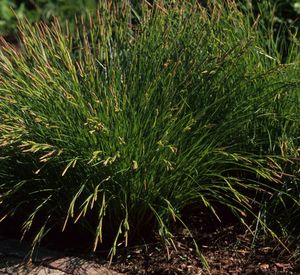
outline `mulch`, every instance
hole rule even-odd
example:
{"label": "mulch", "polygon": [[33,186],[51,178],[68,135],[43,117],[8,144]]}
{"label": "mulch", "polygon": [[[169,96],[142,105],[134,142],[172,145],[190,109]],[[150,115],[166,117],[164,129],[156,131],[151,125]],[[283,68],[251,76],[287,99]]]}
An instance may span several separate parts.
{"label": "mulch", "polygon": [[[57,250],[59,246],[55,245],[55,238],[51,238],[51,243],[44,243],[44,248],[48,250],[45,258],[51,259],[46,261],[40,260],[35,263],[49,268],[49,262],[58,259],[76,258],[85,260],[121,274],[233,274],[300,274],[300,246],[296,243],[292,245],[291,239],[285,241],[289,246],[289,251],[276,240],[269,238],[265,238],[263,234],[259,234],[253,243],[253,236],[250,231],[234,220],[226,219],[231,222],[218,223],[207,216],[207,213],[197,213],[189,212],[184,221],[198,244],[199,250],[207,262],[209,269],[204,267],[202,258],[197,252],[193,241],[187,229],[182,226],[174,226],[174,243],[166,249],[165,245],[160,242],[158,237],[153,239],[153,242],[129,247],[125,248],[119,247],[117,254],[110,263],[107,257],[108,251],[98,251],[94,254],[89,253],[85,250],[80,250],[75,245],[72,247],[71,243],[66,244],[61,251]],[[19,258],[26,254],[25,252],[19,256],[2,247],[2,260],[5,262],[7,257],[15,257]],[[11,224],[1,224],[0,229],[0,234],[4,240],[7,235],[7,229],[12,229]],[[78,235],[74,235],[73,241],[78,243],[79,238]],[[60,253],[59,258],[50,251],[55,251]],[[14,238],[11,233],[9,238]]]}
{"label": "mulch", "polygon": [[[184,231],[176,233],[174,243],[176,248],[170,247],[168,251],[159,243],[135,247],[127,249],[126,252],[118,255],[111,264],[110,268],[121,273],[132,274],[236,274],[300,274],[300,253],[295,250],[293,252],[285,250],[277,241],[271,240],[263,240],[257,241],[255,246],[251,248],[253,238],[249,231],[243,231],[239,224],[235,224],[220,228],[209,234],[204,234],[199,241],[199,249],[209,265],[209,269],[204,268],[201,259],[197,253],[191,239]],[[101,263],[108,266],[106,262]],[[194,234],[196,230],[194,227]]]}
{"label": "mulch", "polygon": [[[167,248],[161,243],[157,242],[145,245],[137,246],[125,249],[121,249],[110,265],[106,260],[102,260],[101,264],[114,270],[121,273],[132,274],[225,274],[300,274],[300,247],[295,242],[293,246],[291,239],[285,240],[286,246],[278,241],[271,238],[267,238],[265,234],[257,234],[255,241],[250,230],[225,213],[226,221],[221,223],[208,214],[196,208],[195,211],[190,209],[183,216],[184,221],[190,230],[190,232],[182,226],[175,227],[174,232],[174,245]],[[209,269],[204,267],[202,259],[196,251],[193,239],[190,236],[191,232],[197,242],[199,250],[207,262]]]}

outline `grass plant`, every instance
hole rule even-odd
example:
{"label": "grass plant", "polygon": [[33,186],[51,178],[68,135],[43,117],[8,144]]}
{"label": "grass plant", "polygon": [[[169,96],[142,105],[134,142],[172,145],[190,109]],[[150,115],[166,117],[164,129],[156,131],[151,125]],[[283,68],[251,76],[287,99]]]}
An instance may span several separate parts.
{"label": "grass plant", "polygon": [[[113,256],[117,247],[140,240],[151,232],[156,232],[167,245],[172,244],[172,221],[181,222],[181,209],[199,203],[221,220],[216,204],[229,208],[243,224],[249,215],[257,218],[263,197],[271,197],[281,190],[286,178],[296,182],[296,164],[299,152],[299,72],[298,59],[284,65],[266,49],[256,31],[257,23],[252,26],[233,4],[209,4],[206,10],[196,3],[181,1],[168,5],[151,5],[145,1],[141,14],[132,25],[132,11],[128,5],[112,5],[109,1],[102,4],[95,19],[78,19],[76,32],[72,33],[55,21],[52,26],[23,24],[20,28],[23,43],[21,51],[17,52],[8,45],[0,51],[0,200],[2,217],[15,216],[23,221],[23,233],[32,232],[34,248],[50,230],[63,230],[77,223],[94,237],[93,250],[103,242],[108,242]],[[298,52],[296,43],[291,53],[296,57]]]}

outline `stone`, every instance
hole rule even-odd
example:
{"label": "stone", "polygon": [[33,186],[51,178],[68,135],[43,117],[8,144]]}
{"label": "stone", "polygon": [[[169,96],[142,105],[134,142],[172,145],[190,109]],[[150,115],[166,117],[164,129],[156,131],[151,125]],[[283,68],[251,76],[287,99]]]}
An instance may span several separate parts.
{"label": "stone", "polygon": [[69,274],[76,275],[117,275],[122,274],[104,267],[93,261],[86,260],[78,257],[64,257],[63,254],[58,252],[49,250],[45,248],[39,248],[32,259],[32,261],[28,261],[31,247],[28,243],[9,239],[1,240],[0,238],[0,274],[25,275],[44,275],[48,274],[53,275],[65,275]]}
{"label": "stone", "polygon": [[[5,256],[11,256],[23,259],[28,258],[30,255],[31,248],[30,244],[26,242],[22,242],[18,240],[8,239],[3,239],[5,240],[0,240],[0,255]],[[55,258],[62,256],[62,254],[56,251],[49,250],[45,248],[40,248],[34,253],[33,258],[33,260],[39,262]]]}
{"label": "stone", "polygon": [[53,269],[60,270],[66,272],[67,274],[80,275],[96,275],[100,274],[107,275],[117,275],[122,273],[119,273],[104,267],[94,262],[85,260],[77,257],[63,257],[65,258],[60,258],[51,262],[48,262],[47,267],[49,267]]}
{"label": "stone", "polygon": [[26,275],[44,275],[48,274],[55,275],[66,275],[66,273],[58,270],[51,269],[47,267],[41,266],[35,266],[31,264],[17,264],[15,265],[7,266],[3,268],[0,268],[0,274],[7,274]]}

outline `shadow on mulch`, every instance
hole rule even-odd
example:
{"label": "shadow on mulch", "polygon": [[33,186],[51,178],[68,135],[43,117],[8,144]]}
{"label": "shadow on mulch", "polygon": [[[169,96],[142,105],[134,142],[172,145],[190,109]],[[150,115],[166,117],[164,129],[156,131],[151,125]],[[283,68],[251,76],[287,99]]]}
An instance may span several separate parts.
{"label": "shadow on mulch", "polygon": [[[300,251],[296,252],[296,247],[292,248],[292,253],[286,250],[274,240],[268,239],[257,239],[254,248],[252,244],[253,237],[250,232],[240,225],[232,216],[227,213],[223,213],[224,218],[227,222],[220,223],[220,222],[197,207],[187,209],[183,214],[183,219],[191,231],[192,234],[199,245],[199,249],[205,258],[211,270],[204,269],[201,259],[197,253],[192,239],[187,229],[177,225],[174,229],[174,246],[170,246],[167,251],[164,245],[159,242],[159,238],[154,238],[152,243],[125,248],[120,247],[117,254],[110,265],[107,257],[109,250],[98,250],[95,254],[88,253],[86,245],[83,245],[84,241],[84,236],[82,232],[74,231],[70,231],[63,235],[54,235],[43,244],[49,248],[59,250],[62,256],[73,256],[87,260],[93,261],[103,266],[121,273],[132,274],[254,274],[300,274]],[[12,229],[17,228],[13,221],[9,221],[5,224],[1,224],[0,231],[0,235],[18,238],[17,230]],[[12,257],[12,264],[14,260]]]}
{"label": "shadow on mulch", "polygon": [[253,237],[249,231],[235,221],[233,217],[229,216],[226,223],[221,224],[217,221],[203,212],[196,208],[191,211],[187,211],[188,216],[185,220],[199,246],[199,250],[205,258],[209,266],[210,270],[205,269],[198,254],[196,252],[192,239],[185,228],[181,227],[176,228],[174,236],[174,241],[175,247],[170,247],[168,252],[162,244],[157,243],[126,249],[116,257],[112,263],[111,268],[117,271],[128,274],[238,274],[300,274],[300,252],[296,253],[296,247],[294,247],[293,252],[289,252],[282,247],[277,241],[269,239],[261,240],[257,239],[254,248],[252,244]]}

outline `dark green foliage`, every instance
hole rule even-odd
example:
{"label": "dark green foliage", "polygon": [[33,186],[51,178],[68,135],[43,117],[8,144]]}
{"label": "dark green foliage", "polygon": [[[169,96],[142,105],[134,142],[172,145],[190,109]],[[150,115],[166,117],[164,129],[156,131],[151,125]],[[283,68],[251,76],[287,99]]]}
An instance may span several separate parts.
{"label": "dark green foliage", "polygon": [[238,5],[244,12],[246,17],[250,15],[248,14],[252,14],[252,24],[259,18],[260,22],[260,27],[258,30],[264,38],[267,48],[268,46],[268,40],[271,40],[277,44],[277,50],[281,60],[284,63],[286,59],[289,54],[289,48],[293,43],[291,35],[296,35],[299,39],[298,32],[299,34],[300,18],[300,1],[296,0],[281,0],[261,1],[237,0]]}
{"label": "dark green foliage", "polygon": [[0,34],[9,34],[17,32],[17,18],[21,19],[25,17],[31,22],[36,22],[41,20],[48,22],[52,20],[53,16],[60,18],[61,22],[63,23],[67,20],[74,22],[75,15],[79,16],[84,15],[90,12],[94,12],[96,10],[98,1],[96,0],[28,0],[24,1],[10,0],[0,0]]}

